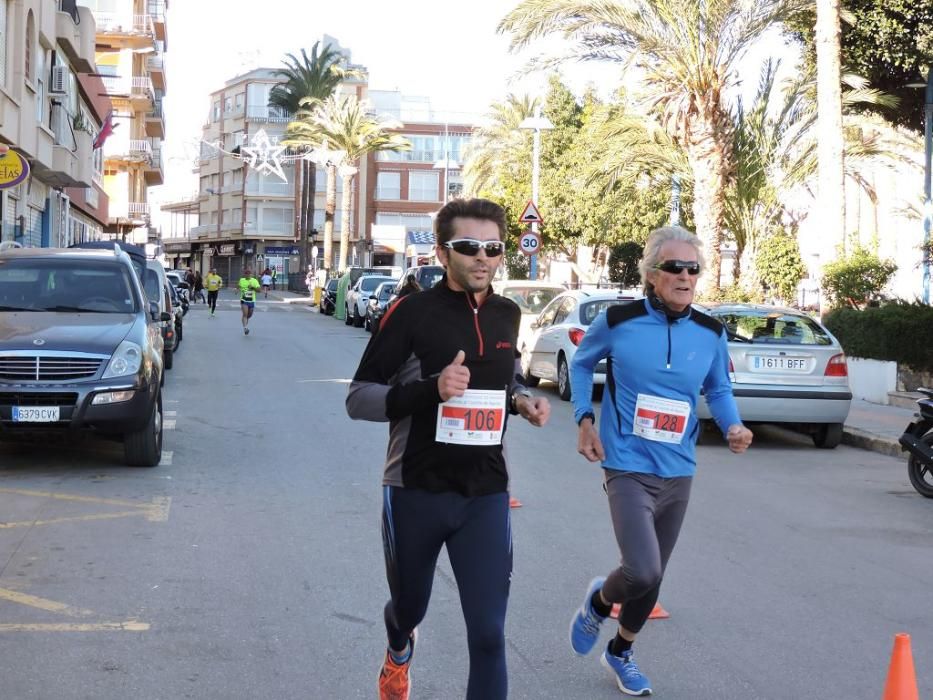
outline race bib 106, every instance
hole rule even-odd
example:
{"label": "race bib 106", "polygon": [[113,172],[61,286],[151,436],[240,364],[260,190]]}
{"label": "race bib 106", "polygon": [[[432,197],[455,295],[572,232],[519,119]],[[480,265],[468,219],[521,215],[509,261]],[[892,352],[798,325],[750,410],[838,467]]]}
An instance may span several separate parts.
{"label": "race bib 106", "polygon": [[638,394],[633,426],[633,433],[649,440],[676,444],[680,444],[684,436],[691,411],[689,403],[680,401],[642,394]]}
{"label": "race bib 106", "polygon": [[463,396],[453,398],[439,405],[438,410],[435,440],[438,442],[478,446],[501,444],[505,415],[506,392],[502,390],[466,390]]}

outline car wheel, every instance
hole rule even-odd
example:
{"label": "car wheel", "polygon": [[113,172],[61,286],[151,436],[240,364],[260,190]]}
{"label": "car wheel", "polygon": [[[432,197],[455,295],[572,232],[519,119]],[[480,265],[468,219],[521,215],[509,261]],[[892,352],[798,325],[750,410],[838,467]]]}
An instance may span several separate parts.
{"label": "car wheel", "polygon": [[357,328],[363,327],[364,323],[364,318],[359,315],[356,305],[354,305],[353,314],[353,326]]}
{"label": "car wheel", "polygon": [[569,374],[569,366],[563,354],[558,357],[558,393],[560,398],[565,401],[571,400],[571,390]]}
{"label": "car wheel", "polygon": [[162,456],[162,436],[163,432],[162,419],[162,404],[160,393],[153,403],[152,409],[146,423],[139,431],[128,433],[124,436],[124,453],[125,461],[128,466],[153,467],[158,465]]}
{"label": "car wheel", "polygon": [[350,325],[354,322],[350,314],[349,308],[345,306],[345,317],[344,321],[345,325]]}
{"label": "car wheel", "polygon": [[839,445],[842,439],[843,431],[843,424],[839,423],[832,423],[828,424],[821,424],[817,426],[815,431],[812,436],[813,441],[816,447],[824,449],[834,449]]}
{"label": "car wheel", "polygon": [[[929,498],[933,498],[933,468],[931,465],[921,462],[915,455],[911,454],[908,461],[908,476],[913,487],[923,496]],[[922,441],[928,446],[933,444],[933,433],[929,433],[923,436]]]}
{"label": "car wheel", "polygon": [[605,385],[594,384],[592,394],[592,401],[601,401],[603,397]]}
{"label": "car wheel", "polygon": [[176,327],[176,346],[182,342],[183,338],[183,325],[179,323]]}
{"label": "car wheel", "polygon": [[526,348],[522,348],[522,354],[521,362],[524,384],[528,387],[537,387],[540,382],[540,378],[531,374],[530,371],[530,353],[528,353]]}
{"label": "car wheel", "polygon": [[164,368],[170,370],[173,366],[173,360],[174,350],[165,350],[164,353]]}

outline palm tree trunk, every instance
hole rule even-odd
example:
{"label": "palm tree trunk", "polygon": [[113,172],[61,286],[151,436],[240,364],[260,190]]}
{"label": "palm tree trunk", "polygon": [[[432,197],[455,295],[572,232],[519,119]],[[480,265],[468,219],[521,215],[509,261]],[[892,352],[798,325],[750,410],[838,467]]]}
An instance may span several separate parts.
{"label": "palm tree trunk", "polygon": [[332,256],[332,245],[334,221],[336,208],[336,187],[337,169],[335,165],[327,165],[327,172],[326,196],[325,205],[324,228],[324,264],[326,271],[330,271]]}
{"label": "palm tree trunk", "polygon": [[343,175],[343,183],[342,202],[341,206],[342,212],[342,216],[339,259],[339,269],[342,271],[346,269],[347,265],[348,252],[350,239],[350,224],[351,220],[350,215],[352,192],[352,174]]}
{"label": "palm tree trunk", "polygon": [[822,259],[827,262],[835,257],[836,247],[844,242],[845,228],[844,152],[842,122],[840,61],[840,35],[839,0],[818,0],[815,33],[817,60],[818,148],[818,192],[819,232],[824,245]]}
{"label": "palm tree trunk", "polygon": [[696,232],[702,243],[708,272],[699,280],[698,293],[716,296],[720,293],[721,262],[721,248],[725,217],[725,190],[728,170],[725,152],[715,137],[715,129],[697,120],[693,125],[686,151],[694,176],[694,189],[693,210]]}
{"label": "palm tree trunk", "polygon": [[316,169],[315,164],[309,161],[303,161],[303,188],[301,205],[303,213],[303,218],[306,234],[309,240],[311,238],[314,227],[315,200],[316,186]]}

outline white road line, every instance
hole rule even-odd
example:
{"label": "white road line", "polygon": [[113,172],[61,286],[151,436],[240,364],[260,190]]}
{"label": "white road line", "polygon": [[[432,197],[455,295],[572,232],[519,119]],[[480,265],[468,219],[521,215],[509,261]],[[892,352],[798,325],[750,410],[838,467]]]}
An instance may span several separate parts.
{"label": "white road line", "polygon": [[169,417],[176,417],[177,415],[177,411],[164,411],[164,416]]}
{"label": "white road line", "polygon": [[163,430],[175,430],[176,426],[176,420],[163,420]]}
{"label": "white road line", "polygon": [[167,451],[163,450],[161,460],[158,466],[172,466],[173,456],[173,451]]}

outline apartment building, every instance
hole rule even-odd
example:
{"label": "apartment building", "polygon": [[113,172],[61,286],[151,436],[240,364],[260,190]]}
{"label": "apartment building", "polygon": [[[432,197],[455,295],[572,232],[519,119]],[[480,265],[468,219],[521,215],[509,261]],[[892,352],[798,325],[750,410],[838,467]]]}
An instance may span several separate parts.
{"label": "apartment building", "polygon": [[151,236],[148,188],[164,184],[164,174],[160,144],[165,135],[165,120],[161,102],[166,92],[165,52],[167,47],[166,0],[80,0],[92,9],[97,24],[96,43],[97,70],[102,79],[105,95],[111,100],[113,107],[110,117],[112,130],[103,147],[103,172],[104,187],[110,198],[109,216],[105,230],[111,236],[139,244],[148,243]]}
{"label": "apartment building", "polygon": [[382,91],[370,90],[367,96],[377,114],[403,123],[398,131],[412,143],[411,150],[399,153],[383,152],[370,155],[365,204],[365,228],[370,234],[358,243],[359,255],[367,264],[407,266],[427,263],[432,259],[434,246],[433,225],[434,214],[449,199],[459,196],[463,189],[462,170],[464,154],[474,128],[461,114],[444,114],[433,109],[429,98],[406,96],[396,91]]}
{"label": "apartment building", "polygon": [[12,155],[28,165],[28,175],[0,184],[0,241],[13,241],[26,246],[64,246],[80,240],[100,238],[109,205],[100,187],[102,163],[93,150],[93,141],[102,124],[102,112],[109,104],[97,94],[100,86],[95,81],[95,21],[90,11],[71,0],[0,0],[0,140]]}
{"label": "apartment building", "polygon": [[[243,158],[246,148],[257,146],[257,135],[263,132],[275,148],[294,116],[269,104],[269,93],[281,80],[272,68],[258,68],[228,80],[222,88],[210,94],[208,119],[203,127],[201,151],[196,172],[199,178],[199,222],[191,231],[191,260],[195,267],[203,271],[213,264],[224,279],[237,279],[245,267],[261,268],[275,263],[283,275],[299,273],[302,256],[297,211],[300,193],[295,191],[301,161],[293,159],[283,164],[284,180],[276,174],[248,167]],[[308,242],[323,250],[326,173],[322,168],[316,168],[313,220]],[[346,80],[338,89],[338,93],[352,92],[362,98],[367,80],[363,78]],[[342,215],[338,206],[333,233],[333,269],[336,265]],[[342,182],[338,181],[338,203],[342,195]],[[354,184],[356,202],[358,186]]]}

